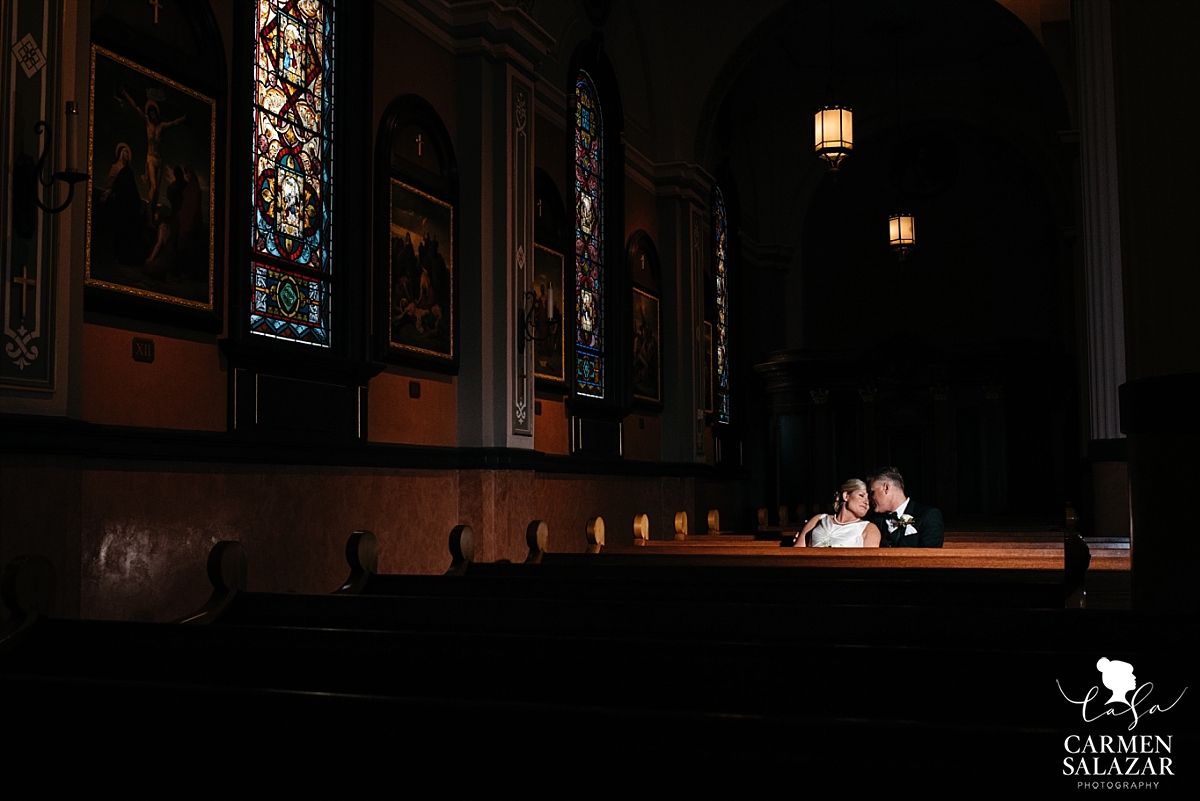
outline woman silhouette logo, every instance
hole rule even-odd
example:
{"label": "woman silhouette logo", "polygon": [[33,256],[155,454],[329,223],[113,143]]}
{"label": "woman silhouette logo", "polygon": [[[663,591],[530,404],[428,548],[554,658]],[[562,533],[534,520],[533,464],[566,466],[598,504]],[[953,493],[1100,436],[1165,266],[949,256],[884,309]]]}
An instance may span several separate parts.
{"label": "woman silhouette logo", "polygon": [[1137,682],[1133,672],[1133,666],[1129,663],[1118,660],[1111,660],[1101,657],[1096,664],[1096,668],[1102,675],[1102,682],[1105,687],[1112,691],[1112,696],[1106,703],[1110,704],[1117,702],[1132,706],[1125,696],[1137,687]]}
{"label": "woman silhouette logo", "polygon": [[[1132,719],[1127,730],[1133,730],[1142,716],[1171,710],[1188,690],[1185,686],[1175,701],[1165,707],[1158,704],[1150,704],[1148,699],[1154,688],[1154,682],[1147,682],[1139,687],[1131,663],[1101,657],[1096,663],[1096,669],[1101,673],[1102,683],[1112,693],[1104,708],[1095,714],[1089,714],[1088,705],[1103,695],[1098,686],[1093,686],[1081,700],[1075,700],[1066,694],[1060,681],[1056,682],[1065,700],[1080,707],[1083,721],[1090,723],[1107,716],[1117,717],[1130,714]],[[1126,708],[1113,707],[1112,704],[1123,704]],[[1132,700],[1126,697],[1132,692]]]}

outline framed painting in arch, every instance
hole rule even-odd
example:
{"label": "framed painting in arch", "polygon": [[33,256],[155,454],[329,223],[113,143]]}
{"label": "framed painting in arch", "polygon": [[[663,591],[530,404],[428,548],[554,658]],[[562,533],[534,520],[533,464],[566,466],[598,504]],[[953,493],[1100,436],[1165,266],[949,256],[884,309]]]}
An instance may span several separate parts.
{"label": "framed painting in arch", "polygon": [[[535,244],[533,286],[536,320],[545,321],[551,316],[559,323],[549,336],[534,343],[535,365],[535,379],[541,384],[557,389],[566,388],[566,379],[564,365],[565,340],[563,307],[564,295],[564,255],[539,244]],[[542,336],[544,331],[539,330],[537,335]]]}
{"label": "framed painting in arch", "polygon": [[706,320],[703,324],[702,373],[702,389],[704,394],[705,412],[711,415],[714,411],[713,351],[713,327],[711,322]]}
{"label": "framed painting in arch", "polygon": [[88,170],[91,177],[88,194],[85,287],[158,304],[214,312],[216,285],[215,210],[216,102],[211,98],[94,44],[91,53],[91,71]]}
{"label": "framed painting in arch", "polygon": [[456,356],[454,334],[454,276],[453,205],[392,177],[390,185],[388,287],[389,291],[388,351],[394,355],[410,355],[422,360],[453,364]]}
{"label": "framed painting in arch", "polygon": [[632,334],[633,350],[633,392],[635,399],[653,404],[662,404],[661,377],[661,333],[660,300],[654,295],[634,286],[633,293]]}

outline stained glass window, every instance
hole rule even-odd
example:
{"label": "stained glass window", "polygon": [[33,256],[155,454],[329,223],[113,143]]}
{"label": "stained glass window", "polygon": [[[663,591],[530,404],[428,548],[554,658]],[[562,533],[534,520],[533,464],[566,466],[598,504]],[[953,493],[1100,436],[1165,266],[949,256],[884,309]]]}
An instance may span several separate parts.
{"label": "stained glass window", "polygon": [[575,379],[577,395],[604,398],[605,382],[603,351],[604,298],[603,291],[604,232],[602,162],[603,122],[595,87],[587,73],[581,69],[577,77],[575,92],[575,260],[576,306]]}
{"label": "stained glass window", "polygon": [[721,190],[717,186],[714,191],[713,216],[715,243],[715,259],[717,322],[715,328],[715,378],[716,382],[715,403],[715,412],[717,423],[730,423],[730,385],[728,349],[728,316],[729,308],[728,285],[728,234],[726,209]]}
{"label": "stained glass window", "polygon": [[324,347],[330,346],[331,214],[333,104],[334,0],[256,0],[254,82],[254,167],[250,330],[256,334]]}

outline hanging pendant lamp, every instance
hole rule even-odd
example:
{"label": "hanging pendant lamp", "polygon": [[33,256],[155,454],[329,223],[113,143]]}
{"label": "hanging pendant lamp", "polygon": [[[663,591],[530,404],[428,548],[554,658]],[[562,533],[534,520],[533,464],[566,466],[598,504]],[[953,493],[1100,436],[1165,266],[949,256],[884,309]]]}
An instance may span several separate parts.
{"label": "hanging pendant lamp", "polygon": [[[898,255],[899,261],[903,262],[915,245],[915,218],[911,213],[899,212],[889,216],[889,244]],[[900,63],[899,48],[900,30],[897,26],[895,30],[895,60],[897,121],[896,125],[897,139],[900,140],[902,128],[902,99],[900,89]],[[900,203],[903,203],[904,186],[902,176],[898,183]]]}
{"label": "hanging pendant lamp", "polygon": [[915,219],[913,215],[900,213],[889,216],[889,244],[899,254],[899,258],[902,262],[915,244]]}
{"label": "hanging pendant lamp", "polygon": [[853,150],[853,134],[852,109],[832,104],[819,109],[815,115],[815,151],[818,156],[831,164],[831,172],[837,172],[841,161]]}

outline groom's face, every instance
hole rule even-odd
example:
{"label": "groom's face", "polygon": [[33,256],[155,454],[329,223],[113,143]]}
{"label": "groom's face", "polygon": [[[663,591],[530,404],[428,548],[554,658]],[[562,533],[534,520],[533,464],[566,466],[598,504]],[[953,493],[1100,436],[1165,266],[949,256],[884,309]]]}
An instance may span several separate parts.
{"label": "groom's face", "polygon": [[891,484],[885,481],[875,481],[870,484],[869,490],[871,505],[876,512],[884,513],[889,512],[894,510],[898,504],[894,502],[898,500]]}

